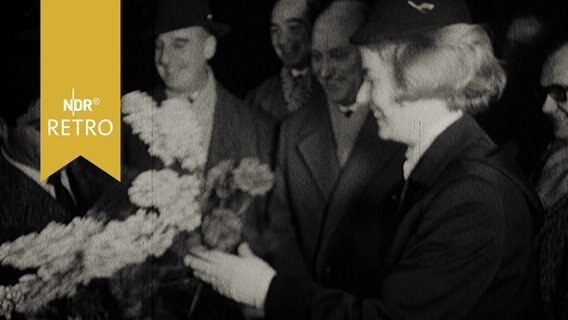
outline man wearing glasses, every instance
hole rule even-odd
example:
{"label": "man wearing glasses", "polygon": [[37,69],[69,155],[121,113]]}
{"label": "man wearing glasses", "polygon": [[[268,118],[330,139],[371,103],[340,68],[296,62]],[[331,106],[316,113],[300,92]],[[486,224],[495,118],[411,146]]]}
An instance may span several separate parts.
{"label": "man wearing glasses", "polygon": [[566,243],[568,243],[568,122],[568,104],[567,100],[568,80],[568,39],[565,38],[561,45],[549,56],[544,65],[541,80],[541,84],[546,95],[542,110],[551,122],[554,133],[554,139],[549,146],[544,157],[544,165],[537,183],[536,188],[546,211],[545,216],[545,225],[541,233],[541,246],[540,267],[542,292],[547,312],[555,319],[566,319],[568,315],[568,286],[565,280],[568,273],[567,263],[568,253]]}

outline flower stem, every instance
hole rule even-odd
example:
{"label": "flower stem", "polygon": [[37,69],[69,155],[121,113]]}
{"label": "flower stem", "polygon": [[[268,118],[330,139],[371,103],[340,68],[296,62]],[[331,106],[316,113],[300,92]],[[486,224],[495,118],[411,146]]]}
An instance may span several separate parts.
{"label": "flower stem", "polygon": [[191,317],[194,311],[201,294],[202,290],[203,284],[201,281],[198,285],[197,289],[192,301],[189,312],[188,313],[188,319],[191,319]]}
{"label": "flower stem", "polygon": [[250,195],[245,195],[245,198],[242,203],[240,207],[237,212],[238,217],[242,217],[248,208],[249,208],[253,201],[253,197],[249,196]]}

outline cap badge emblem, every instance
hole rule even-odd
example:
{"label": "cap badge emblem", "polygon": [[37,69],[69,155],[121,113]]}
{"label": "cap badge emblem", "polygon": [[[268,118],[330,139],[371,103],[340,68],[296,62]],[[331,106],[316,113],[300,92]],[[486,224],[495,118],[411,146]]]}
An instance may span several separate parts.
{"label": "cap badge emblem", "polygon": [[435,5],[434,4],[425,2],[420,4],[419,5],[412,1],[407,1],[407,2],[409,5],[422,13],[426,14],[427,12],[432,11],[435,7]]}

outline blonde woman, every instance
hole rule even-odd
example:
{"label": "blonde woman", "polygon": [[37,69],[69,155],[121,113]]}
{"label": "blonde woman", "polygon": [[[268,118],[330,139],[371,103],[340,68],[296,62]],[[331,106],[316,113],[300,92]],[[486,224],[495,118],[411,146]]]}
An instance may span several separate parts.
{"label": "blonde woman", "polygon": [[[242,247],[239,257],[212,251],[196,250],[186,259],[196,274],[222,293],[240,302],[263,308],[270,319],[540,319],[540,305],[533,236],[536,232],[539,204],[535,194],[527,189],[503,158],[497,154],[497,147],[469,115],[486,107],[492,99],[498,98],[505,83],[505,73],[493,55],[489,38],[482,28],[470,24],[469,14],[464,2],[456,0],[416,1],[387,0],[378,3],[368,22],[353,40],[362,46],[363,64],[372,87],[372,110],[377,120],[379,137],[408,145],[403,171],[406,181],[396,211],[391,213],[397,224],[387,242],[387,255],[379,257],[373,254],[378,248],[363,245],[349,254],[330,251],[329,255],[342,254],[343,259],[324,268],[320,278],[311,281],[282,275]],[[360,238],[372,239],[377,234],[362,221],[358,226],[337,235],[343,237],[335,241],[356,241]],[[346,263],[360,263],[360,272],[340,273]],[[366,290],[355,290],[355,283],[367,282]],[[380,259],[380,267],[369,268],[371,259]]]}

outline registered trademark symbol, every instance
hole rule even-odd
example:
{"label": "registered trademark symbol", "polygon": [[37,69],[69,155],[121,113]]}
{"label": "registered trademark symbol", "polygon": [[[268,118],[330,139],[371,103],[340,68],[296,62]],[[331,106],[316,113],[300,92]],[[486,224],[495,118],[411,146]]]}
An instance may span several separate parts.
{"label": "registered trademark symbol", "polygon": [[99,105],[100,103],[100,99],[99,98],[95,98],[92,100],[94,105]]}

